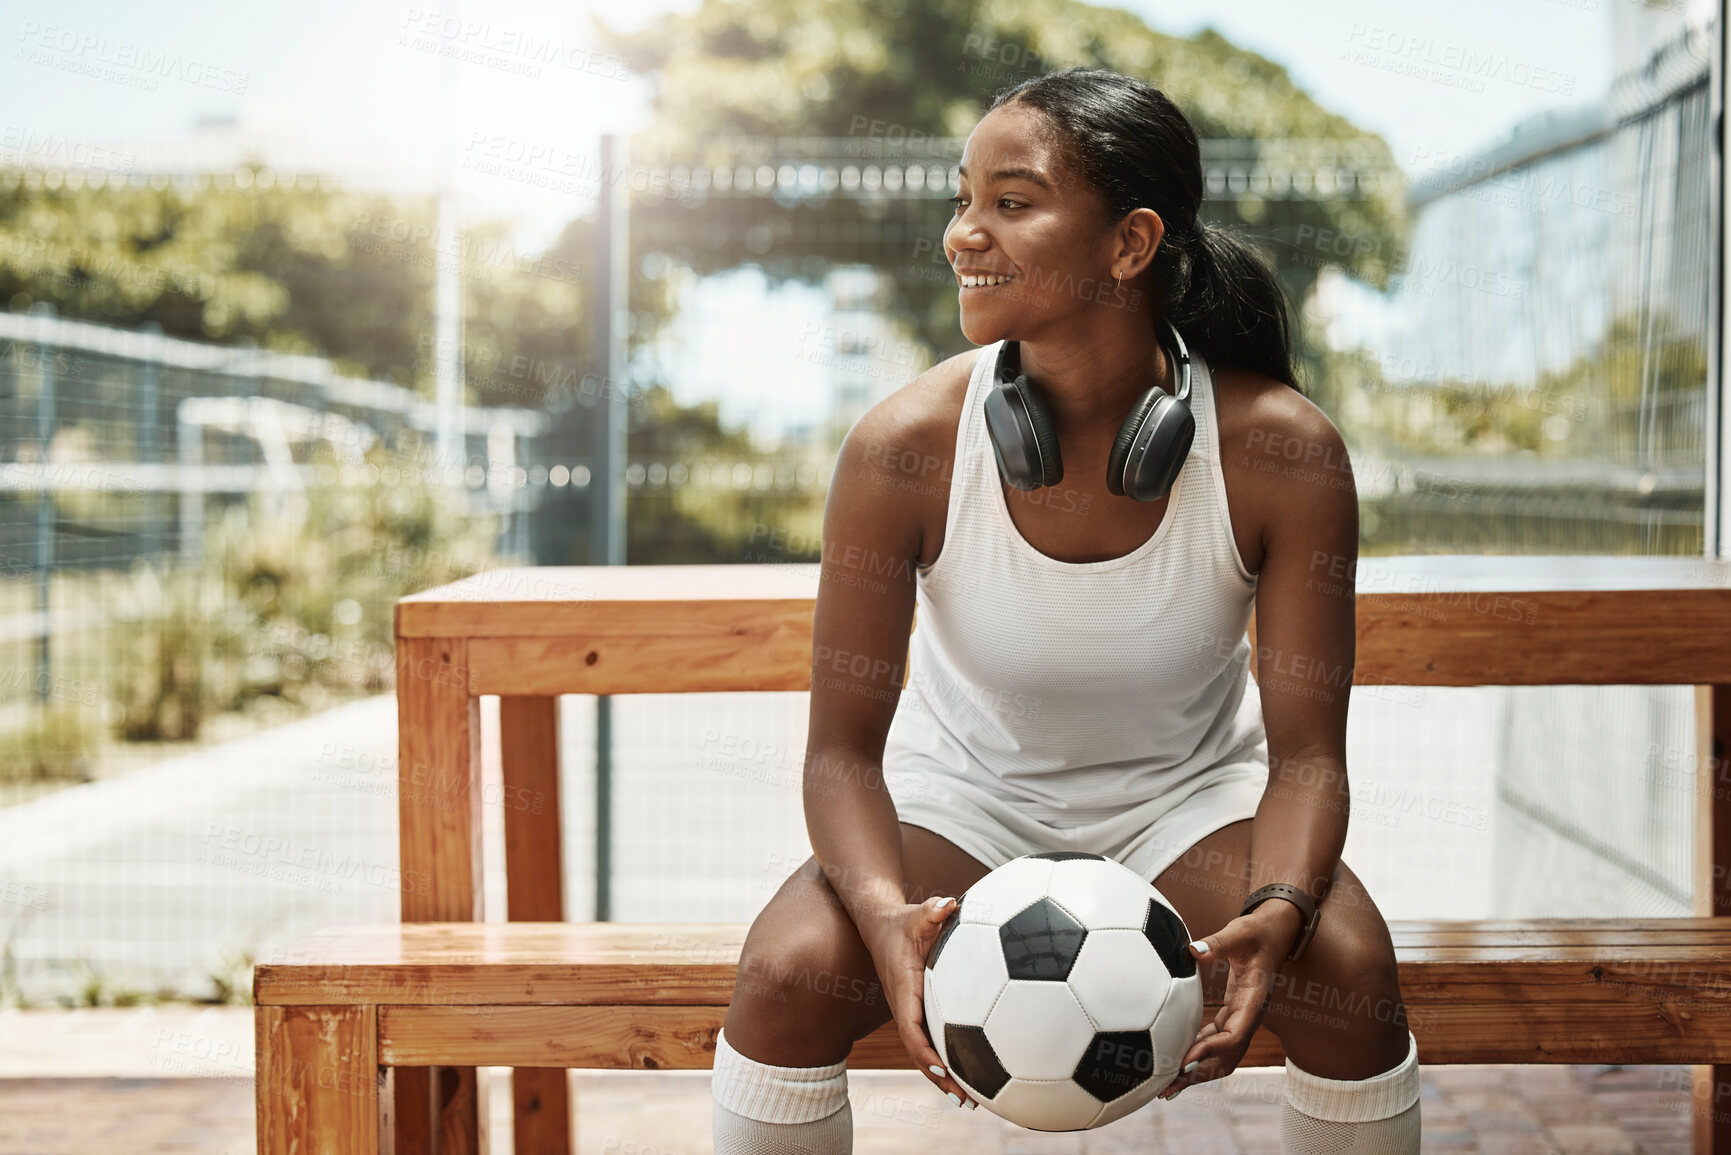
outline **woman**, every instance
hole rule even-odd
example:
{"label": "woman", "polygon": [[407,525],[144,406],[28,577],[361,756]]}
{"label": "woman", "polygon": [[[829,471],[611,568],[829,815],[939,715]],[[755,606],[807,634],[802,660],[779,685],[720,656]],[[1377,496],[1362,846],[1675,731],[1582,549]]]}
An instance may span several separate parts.
{"label": "woman", "polygon": [[[844,1061],[853,1043],[893,1017],[910,1058],[959,1106],[972,1106],[922,1029],[923,962],[965,888],[1012,856],[1066,848],[1110,855],[1150,879],[1200,938],[1189,945],[1219,1015],[1202,1026],[1166,1096],[1231,1073],[1260,1023],[1277,1035],[1288,1057],[1281,1128],[1287,1152],[1417,1152],[1419,1072],[1386,924],[1357,877],[1339,858],[1349,817],[1344,742],[1354,638],[1355,493],[1339,432],[1295,387],[1282,289],[1249,248],[1197,220],[1203,185],[1195,131],[1171,102],[1147,84],[1107,71],[1075,68],[1033,79],[998,95],[967,141],[944,250],[958,274],[962,331],[979,349],[942,362],[869,411],[847,435],[826,508],[804,804],[814,856],[785,883],[752,925],[715,1059],[717,1155],[850,1152],[852,1140]],[[1151,501],[1106,476],[1126,416],[1178,388],[1178,363],[1157,338],[1169,320],[1192,354],[1195,436],[1169,492]],[[1031,490],[1006,485],[1003,449],[983,412],[1000,356],[1011,342],[1047,408],[1061,468]],[[1259,683],[1249,682],[1248,618],[1255,604]],[[1246,897],[1272,881],[1290,888],[1241,912]],[[909,677],[901,667],[916,604]]]}

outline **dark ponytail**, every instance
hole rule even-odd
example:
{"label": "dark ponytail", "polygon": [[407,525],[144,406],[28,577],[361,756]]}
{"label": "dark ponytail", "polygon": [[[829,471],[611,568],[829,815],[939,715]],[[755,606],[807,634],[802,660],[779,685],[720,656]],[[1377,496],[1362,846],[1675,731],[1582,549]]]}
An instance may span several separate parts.
{"label": "dark ponytail", "polygon": [[1171,100],[1149,84],[1114,71],[1076,66],[1030,79],[996,94],[987,111],[1015,100],[1043,112],[1072,168],[1103,194],[1113,222],[1140,206],[1159,214],[1166,229],[1150,271],[1157,294],[1155,305],[1211,363],[1245,368],[1297,387],[1286,291],[1254,246],[1199,219],[1204,183],[1195,130]]}

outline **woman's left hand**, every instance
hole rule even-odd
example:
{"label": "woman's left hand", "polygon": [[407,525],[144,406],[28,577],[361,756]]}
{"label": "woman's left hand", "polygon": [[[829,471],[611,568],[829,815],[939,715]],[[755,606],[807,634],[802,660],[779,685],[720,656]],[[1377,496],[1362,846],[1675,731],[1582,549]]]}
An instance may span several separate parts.
{"label": "woman's left hand", "polygon": [[[1180,1072],[1159,1096],[1169,1100],[1190,1084],[1224,1078],[1236,1068],[1264,1014],[1276,975],[1297,939],[1303,920],[1296,906],[1285,901],[1271,900],[1262,902],[1248,914],[1231,919],[1220,931],[1186,947],[1201,966],[1216,958],[1226,960],[1229,970],[1223,1004],[1212,1022],[1204,1022],[1182,1061]],[[1198,943],[1206,946],[1206,951],[1196,951]]]}

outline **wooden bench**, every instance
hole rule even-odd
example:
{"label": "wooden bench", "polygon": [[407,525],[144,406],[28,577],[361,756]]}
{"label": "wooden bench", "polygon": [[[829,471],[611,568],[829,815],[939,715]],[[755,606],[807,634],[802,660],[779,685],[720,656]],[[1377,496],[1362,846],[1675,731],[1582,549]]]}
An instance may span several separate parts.
{"label": "wooden bench", "polygon": [[[259,1151],[433,1151],[479,1149],[476,1066],[512,1066],[517,1151],[570,1151],[564,1068],[708,1068],[745,926],[561,923],[555,695],[809,689],[816,566],[503,569],[403,600],[397,614],[401,835],[402,925],[325,931],[257,967]],[[1718,789],[1731,725],[1731,563],[1678,558],[1365,558],[1359,570],[1357,682],[1422,686],[1573,684],[1696,685],[1700,738],[1695,849],[1696,918],[1393,922],[1403,991],[1423,1062],[1699,1063],[1694,1090],[1696,1151],[1730,1152],[1731,1036],[1731,809]],[[544,798],[542,808],[505,807],[509,924],[481,924],[479,695],[499,694],[506,796]],[[861,1068],[908,1065],[888,1027],[857,1045],[849,1064]],[[1254,1038],[1245,1066],[1281,1063],[1278,1041],[1265,1029]]]}

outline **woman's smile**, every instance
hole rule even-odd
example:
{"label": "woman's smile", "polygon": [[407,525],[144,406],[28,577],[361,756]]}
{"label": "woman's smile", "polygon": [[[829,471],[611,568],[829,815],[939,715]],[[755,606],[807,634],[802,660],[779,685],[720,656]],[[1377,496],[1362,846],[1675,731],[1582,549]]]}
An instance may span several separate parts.
{"label": "woman's smile", "polygon": [[958,272],[957,276],[961,291],[964,295],[971,290],[977,292],[999,287],[1011,282],[1016,278],[1009,274],[979,274]]}

